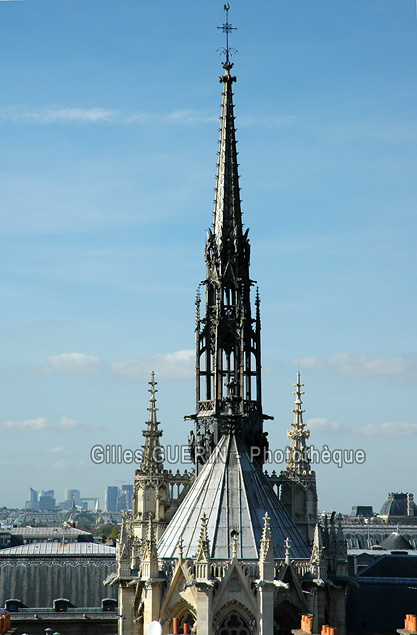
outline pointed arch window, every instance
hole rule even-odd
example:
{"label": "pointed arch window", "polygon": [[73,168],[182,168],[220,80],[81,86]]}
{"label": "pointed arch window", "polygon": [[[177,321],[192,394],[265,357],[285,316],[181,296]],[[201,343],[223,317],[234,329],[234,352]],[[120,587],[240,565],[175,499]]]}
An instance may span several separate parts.
{"label": "pointed arch window", "polygon": [[235,611],[231,611],[225,618],[222,622],[220,627],[218,631],[218,635],[253,635],[253,631],[248,624],[241,614]]}

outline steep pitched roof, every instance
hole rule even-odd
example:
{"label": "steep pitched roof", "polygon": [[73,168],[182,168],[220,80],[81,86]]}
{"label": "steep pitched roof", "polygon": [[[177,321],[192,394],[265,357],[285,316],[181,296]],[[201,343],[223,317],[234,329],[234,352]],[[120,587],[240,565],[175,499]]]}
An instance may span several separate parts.
{"label": "steep pitched roof", "polygon": [[251,460],[246,446],[240,437],[232,432],[223,436],[210,458],[205,465],[162,536],[158,549],[159,558],[170,558],[178,556],[178,542],[183,539],[184,557],[196,556],[202,518],[205,513],[208,540],[210,544],[210,555],[212,559],[230,559],[232,555],[232,532],[238,532],[237,557],[246,560],[258,560],[263,528],[265,512],[269,514],[271,535],[275,559],[285,559],[285,538],[290,538],[292,549],[291,553],[293,558],[310,558],[310,553],[291,519],[279,500],[258,464]]}
{"label": "steep pitched roof", "polygon": [[392,533],[381,542],[380,546],[388,550],[411,550],[415,548],[397,531]]}

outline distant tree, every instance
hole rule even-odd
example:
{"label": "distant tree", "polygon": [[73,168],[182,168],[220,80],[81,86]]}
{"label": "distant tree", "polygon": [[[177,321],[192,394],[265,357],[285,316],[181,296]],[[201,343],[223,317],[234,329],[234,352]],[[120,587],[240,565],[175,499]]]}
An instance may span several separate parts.
{"label": "distant tree", "polygon": [[77,528],[81,529],[85,531],[90,531],[91,525],[94,524],[94,520],[95,520],[93,515],[87,512],[82,512],[75,514],[73,519],[76,524]]}
{"label": "distant tree", "polygon": [[118,525],[114,524],[107,524],[99,526],[96,530],[96,536],[99,536],[104,543],[108,539],[115,540],[119,533],[120,529]]}
{"label": "distant tree", "polygon": [[114,540],[115,540],[118,538],[120,531],[120,527],[118,526],[113,526],[113,528],[110,534],[109,535],[109,539]]}

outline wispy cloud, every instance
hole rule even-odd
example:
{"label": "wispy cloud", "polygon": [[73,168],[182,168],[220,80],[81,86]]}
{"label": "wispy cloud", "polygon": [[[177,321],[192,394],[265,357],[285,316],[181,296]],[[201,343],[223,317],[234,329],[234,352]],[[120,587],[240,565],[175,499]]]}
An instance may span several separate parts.
{"label": "wispy cloud", "polygon": [[65,416],[56,422],[51,421],[45,417],[36,417],[36,418],[19,421],[15,420],[8,420],[0,423],[0,427],[17,431],[30,431],[37,432],[46,430],[51,431],[55,430],[60,431],[71,431],[77,429],[86,429],[88,428],[95,429],[99,426],[85,424],[75,419]]}
{"label": "wispy cloud", "polygon": [[15,107],[2,107],[0,110],[0,120],[7,121],[14,123],[35,123],[42,124],[65,123],[97,123],[106,122],[108,123],[117,121],[120,117],[117,111],[100,108],[56,108],[52,107],[48,108],[32,110]]}
{"label": "wispy cloud", "polygon": [[331,421],[325,418],[315,417],[317,418],[311,418],[306,421],[307,428],[313,433],[318,434],[322,433],[341,434],[349,433],[352,429],[348,426],[337,421]]}
{"label": "wispy cloud", "polygon": [[64,446],[60,446],[58,447],[50,448],[49,453],[49,454],[54,455],[61,455],[68,454],[68,450]]}
{"label": "wispy cloud", "polygon": [[37,417],[37,418],[21,421],[10,420],[2,422],[1,426],[5,428],[20,430],[27,430],[38,431],[45,430],[50,427],[50,423],[47,418],[43,417]]}
{"label": "wispy cloud", "polygon": [[368,424],[360,429],[360,433],[365,436],[381,436],[385,437],[402,436],[409,436],[417,434],[417,423],[393,422],[387,422],[379,424]]}
{"label": "wispy cloud", "polygon": [[340,422],[317,417],[306,420],[306,425],[313,435],[318,434],[347,435],[354,436],[377,437],[396,437],[417,435],[417,423],[397,422],[386,422],[375,424],[367,424],[363,426],[349,426]]}
{"label": "wispy cloud", "polygon": [[[0,121],[18,124],[61,124],[76,123],[89,124],[105,123],[130,125],[128,124],[147,125],[155,123],[159,124],[188,125],[213,123],[218,121],[218,116],[199,111],[188,109],[164,113],[147,112],[125,113],[117,110],[100,107],[87,108],[77,107],[63,107],[53,106],[35,109],[16,106],[2,106],[0,110]],[[292,121],[294,117],[279,117],[269,116],[261,117],[241,116],[238,124],[243,127],[259,126],[276,127],[288,124]]]}
{"label": "wispy cloud", "polygon": [[134,360],[123,362],[118,362],[111,364],[111,369],[114,374],[129,378],[147,378],[153,369],[158,377],[182,379],[192,377],[194,373],[194,368],[195,350],[181,350],[171,353],[163,354],[140,360]]}
{"label": "wispy cloud", "polygon": [[171,113],[151,113],[145,112],[135,113],[124,117],[124,122],[129,123],[147,124],[157,122],[162,123],[187,124],[199,124],[210,123],[218,121],[218,117],[213,115],[209,115],[203,112],[195,111],[188,109],[186,110],[175,111]]}
{"label": "wispy cloud", "polygon": [[41,374],[66,373],[81,375],[96,373],[105,371],[126,379],[148,379],[153,369],[158,377],[178,379],[192,377],[194,373],[194,367],[195,351],[191,349],[157,355],[147,358],[117,362],[107,363],[95,356],[83,353],[61,353],[47,357],[46,364],[32,371]]}
{"label": "wispy cloud", "polygon": [[332,372],[336,371],[344,375],[359,377],[390,377],[398,383],[417,383],[417,354],[413,353],[404,354],[397,357],[380,357],[364,355],[355,356],[344,352],[337,352],[326,358],[310,357],[294,360],[295,365],[299,363],[302,368],[306,368],[322,372]]}
{"label": "wispy cloud", "polygon": [[75,352],[73,353],[63,353],[49,356],[46,361],[47,363],[45,366],[35,369],[38,373],[48,374],[56,372],[62,372],[80,374],[93,373],[101,370],[105,368],[105,364],[98,358],[94,356],[81,353]]}

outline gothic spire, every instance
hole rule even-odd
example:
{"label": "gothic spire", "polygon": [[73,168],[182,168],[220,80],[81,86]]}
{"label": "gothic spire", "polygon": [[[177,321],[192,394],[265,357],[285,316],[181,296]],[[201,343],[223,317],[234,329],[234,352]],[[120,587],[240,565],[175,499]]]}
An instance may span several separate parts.
{"label": "gothic spire", "polygon": [[287,432],[288,439],[291,439],[290,452],[287,464],[287,473],[299,476],[308,476],[312,474],[310,460],[308,456],[308,447],[305,442],[309,438],[310,433],[303,421],[303,413],[306,411],[302,409],[302,401],[301,397],[305,393],[300,389],[305,385],[301,383],[300,372],[297,372],[297,381],[293,386],[297,389],[292,393],[296,395],[294,412],[294,420],[292,424],[292,429]]}
{"label": "gothic spire", "polygon": [[157,419],[156,397],[155,396],[157,391],[154,371],[152,371],[151,380],[149,383],[151,387],[148,391],[151,393],[147,429],[141,432],[145,438],[145,444],[143,447],[143,454],[139,472],[152,476],[163,472],[162,451],[159,440],[163,433],[158,428],[159,423]]}
{"label": "gothic spire", "polygon": [[240,197],[236,142],[232,86],[236,79],[230,72],[233,65],[228,59],[223,65],[225,73],[219,78],[223,85],[218,158],[216,190],[213,227],[213,231],[219,250],[223,247],[228,240],[233,240],[239,246],[242,236],[242,219]]}
{"label": "gothic spire", "polygon": [[[232,86],[236,79],[231,73],[230,48],[227,41],[226,60],[222,65],[225,73],[219,78],[223,88],[213,227],[208,232],[205,250],[206,274],[205,311],[200,305],[200,296],[197,297],[196,336],[196,413],[191,417],[196,420],[195,429],[190,439],[191,454],[194,458],[198,473],[222,435],[231,428],[231,397],[233,402],[233,428],[236,434],[240,434],[249,448],[255,448],[251,456],[261,463],[267,446],[266,436],[263,431],[263,419],[270,418],[262,413],[261,387],[260,304],[257,292],[255,318],[252,317],[251,294],[252,281],[249,274],[250,250],[248,231],[243,231],[238,169]],[[223,27],[227,35],[232,28],[227,19],[227,7],[226,14],[226,23]]]}

